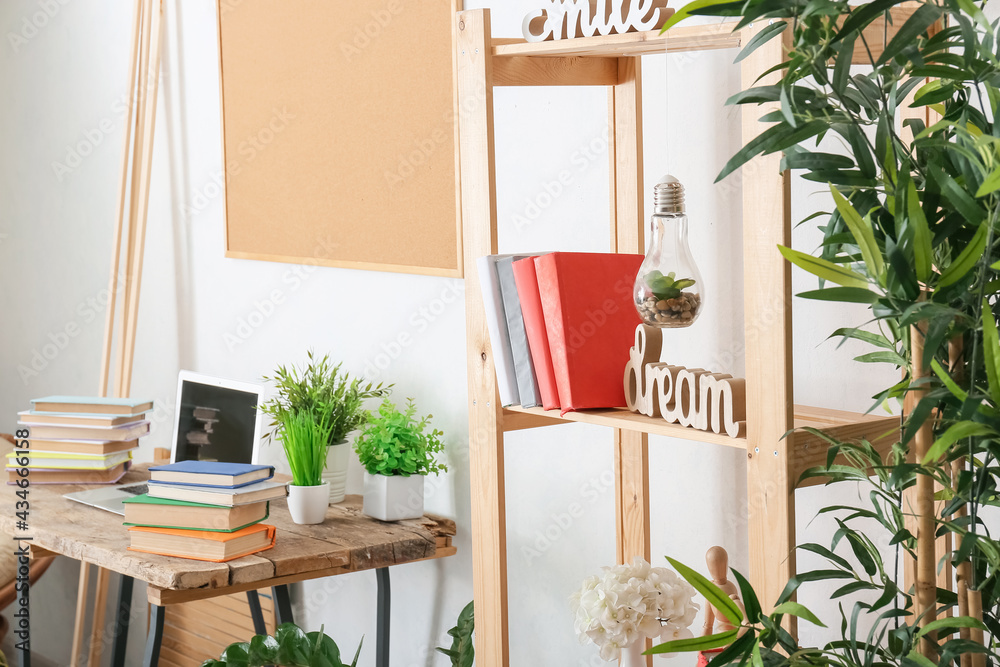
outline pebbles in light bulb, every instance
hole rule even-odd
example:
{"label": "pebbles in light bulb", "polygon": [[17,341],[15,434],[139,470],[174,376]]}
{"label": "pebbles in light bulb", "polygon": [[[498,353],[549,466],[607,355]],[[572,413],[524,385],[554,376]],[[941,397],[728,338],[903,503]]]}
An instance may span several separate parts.
{"label": "pebbles in light bulb", "polygon": [[699,312],[701,304],[700,294],[688,292],[682,292],[679,296],[671,299],[659,300],[654,297],[648,297],[637,303],[638,310],[644,322],[652,326],[667,327],[681,327],[688,326]]}

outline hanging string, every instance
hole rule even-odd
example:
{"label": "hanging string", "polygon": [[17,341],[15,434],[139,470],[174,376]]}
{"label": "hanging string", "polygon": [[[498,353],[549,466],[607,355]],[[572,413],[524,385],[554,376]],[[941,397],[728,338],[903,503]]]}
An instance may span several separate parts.
{"label": "hanging string", "polygon": [[669,118],[670,98],[670,51],[668,45],[667,38],[664,41],[664,51],[665,55],[664,66],[664,113],[665,121],[664,125],[665,133],[665,151],[666,165],[665,174],[673,174],[672,168],[670,132],[671,127]]}

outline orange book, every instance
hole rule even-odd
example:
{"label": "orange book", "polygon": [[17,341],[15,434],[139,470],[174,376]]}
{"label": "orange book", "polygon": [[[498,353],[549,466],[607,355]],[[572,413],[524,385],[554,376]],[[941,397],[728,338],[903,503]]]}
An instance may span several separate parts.
{"label": "orange book", "polygon": [[534,258],[538,285],[560,405],[563,412],[593,408],[625,407],[623,376],[635,330],[641,321],[633,303],[632,289],[644,255],[634,254],[581,253],[558,252]]}
{"label": "orange book", "polygon": [[131,540],[129,550],[148,553],[214,562],[224,562],[262,551],[274,547],[276,527],[265,524],[256,524],[231,533],[141,526],[132,526],[128,528]]}

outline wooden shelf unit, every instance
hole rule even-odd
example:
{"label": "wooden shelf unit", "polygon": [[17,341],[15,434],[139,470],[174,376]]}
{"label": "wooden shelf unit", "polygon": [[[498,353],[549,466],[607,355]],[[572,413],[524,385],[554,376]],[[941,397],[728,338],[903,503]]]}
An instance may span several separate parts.
{"label": "wooden shelf unit", "polygon": [[[791,269],[774,247],[791,243],[789,174],[779,172],[779,154],[758,158],[742,169],[744,244],[745,345],[747,393],[747,438],[736,439],[681,427],[616,408],[568,413],[500,406],[481,292],[475,284],[466,289],[473,556],[475,581],[477,663],[483,667],[508,666],[507,568],[503,449],[505,432],[572,422],[609,426],[614,433],[616,496],[617,556],[624,563],[638,555],[650,559],[648,435],[660,435],[747,449],[750,579],[763,600],[775,600],[794,570],[794,489],[803,470],[825,462],[827,447],[822,438],[805,432],[786,434],[794,428],[813,427],[840,438],[868,438],[885,450],[898,438],[898,418],[870,416],[828,409],[793,407],[791,317]],[[456,14],[461,189],[465,267],[472,267],[479,256],[497,253],[497,230],[493,90],[498,86],[597,85],[609,88],[609,151],[611,163],[611,251],[644,253],[645,203],[642,152],[642,98],[641,55],[680,51],[739,48],[765,25],[752,25],[733,35],[730,22],[675,28],[665,36],[647,32],[538,43],[492,38],[489,9],[463,11]],[[743,88],[775,82],[775,72],[758,82],[758,75],[782,61],[784,43],[773,39],[740,63]],[[868,44],[876,56],[912,10],[896,10],[889,28],[873,23]],[[760,134],[762,108],[742,109],[743,141]]]}

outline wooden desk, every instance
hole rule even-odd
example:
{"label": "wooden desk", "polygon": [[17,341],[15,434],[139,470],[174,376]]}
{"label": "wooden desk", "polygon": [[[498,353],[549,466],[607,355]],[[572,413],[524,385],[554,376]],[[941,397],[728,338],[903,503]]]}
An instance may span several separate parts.
{"label": "wooden desk", "polygon": [[[276,544],[272,549],[225,563],[213,563],[127,551],[129,537],[121,516],[67,500],[61,495],[93,487],[62,485],[35,485],[30,487],[29,531],[16,531],[14,486],[6,486],[5,504],[10,511],[0,512],[0,530],[15,537],[32,536],[31,547],[34,556],[59,554],[102,567],[122,575],[111,665],[123,667],[133,579],[147,582],[150,620],[144,665],[156,667],[163,630],[163,606],[247,591],[257,628],[263,627],[255,591],[273,587],[279,623],[293,621],[287,585],[294,582],[375,568],[378,582],[378,626],[376,642],[376,665],[388,665],[389,566],[453,555],[457,550],[451,543],[456,530],[453,520],[430,515],[414,520],[386,523],[361,515],[361,496],[348,496],[343,503],[330,507],[324,524],[305,526],[293,524],[284,501],[272,502],[268,523],[277,526]],[[144,482],[148,477],[145,465],[136,467],[125,476],[121,483]]]}

